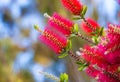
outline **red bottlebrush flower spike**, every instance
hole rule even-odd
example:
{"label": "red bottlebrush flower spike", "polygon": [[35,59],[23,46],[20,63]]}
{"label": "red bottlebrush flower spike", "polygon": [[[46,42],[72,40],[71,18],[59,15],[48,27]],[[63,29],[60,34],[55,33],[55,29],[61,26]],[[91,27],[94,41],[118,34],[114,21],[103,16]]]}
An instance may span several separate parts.
{"label": "red bottlebrush flower spike", "polygon": [[40,36],[39,39],[53,50],[55,53],[60,54],[64,48],[65,48],[67,44],[67,40],[66,37],[65,37],[62,35],[55,32],[51,30],[47,27],[46,27],[44,31]]}
{"label": "red bottlebrush flower spike", "polygon": [[91,77],[96,78],[97,78],[100,72],[100,71],[94,68],[95,67],[91,65],[87,68],[85,69],[87,70],[85,70],[87,74],[89,74]]}
{"label": "red bottlebrush flower spike", "polygon": [[75,15],[80,15],[81,11],[82,11],[83,5],[77,0],[61,0],[63,5],[70,11]]}
{"label": "red bottlebrush flower spike", "polygon": [[[108,65],[106,69],[102,69],[93,65],[89,65],[88,68],[87,67],[85,71],[92,77],[97,79],[98,81],[99,82],[120,82],[120,74],[116,72],[118,71],[115,69],[118,69],[119,66],[114,65],[116,66],[111,65],[111,66]],[[116,71],[115,72],[115,70],[116,70]]]}
{"label": "red bottlebrush flower spike", "polygon": [[115,39],[111,40],[113,39],[109,40],[110,41],[106,43],[108,44],[103,45],[105,44],[100,44],[97,46],[102,53],[103,53],[107,61],[112,64],[115,63],[120,63],[119,59],[120,61],[120,53],[119,55],[120,51],[120,42],[119,44],[120,39],[116,41],[113,40]]}
{"label": "red bottlebrush flower spike", "polygon": [[109,24],[108,28],[107,32],[108,30],[107,36],[106,34],[107,41],[106,39],[107,43],[104,45],[102,45],[102,44],[98,46],[99,48],[104,54],[106,58],[109,62],[113,64],[114,63],[120,63],[119,59],[120,61],[120,53],[119,55],[120,51],[120,26]]}
{"label": "red bottlebrush flower spike", "polygon": [[64,18],[56,13],[55,12],[51,18],[50,18],[48,22],[49,24],[50,25],[60,32],[64,34],[65,35],[70,35],[72,31],[72,26],[73,28],[74,23],[65,18]]}
{"label": "red bottlebrush flower spike", "polygon": [[[90,34],[95,31],[94,30],[99,29],[100,26],[99,25],[98,23],[93,20],[94,19],[88,18],[88,19],[86,19],[87,22],[84,22],[84,21],[81,24],[82,29],[85,31],[87,34]],[[90,26],[87,24],[87,22],[90,24]],[[91,26],[91,27],[90,27]],[[93,29],[94,29],[94,30]]]}
{"label": "red bottlebrush flower spike", "polygon": [[82,56],[85,60],[94,65],[94,64],[100,66],[98,67],[105,68],[106,66],[107,64],[108,66],[108,63],[104,57],[104,54],[100,52],[98,48],[94,47],[96,48],[92,48],[89,46],[84,46],[86,47],[82,50],[81,50],[83,54]]}
{"label": "red bottlebrush flower spike", "polygon": [[120,80],[117,74],[105,71],[103,72],[101,72],[98,77],[98,82],[120,82]]}
{"label": "red bottlebrush flower spike", "polygon": [[118,70],[120,65],[120,64],[111,64],[107,66],[106,70],[110,72],[114,72],[112,73],[116,72],[114,73],[120,73]]}
{"label": "red bottlebrush flower spike", "polygon": [[108,27],[108,31],[107,29],[108,33],[108,38],[111,39],[112,38],[113,39],[114,37],[115,40],[119,38],[120,38],[120,26],[118,25],[109,24]]}

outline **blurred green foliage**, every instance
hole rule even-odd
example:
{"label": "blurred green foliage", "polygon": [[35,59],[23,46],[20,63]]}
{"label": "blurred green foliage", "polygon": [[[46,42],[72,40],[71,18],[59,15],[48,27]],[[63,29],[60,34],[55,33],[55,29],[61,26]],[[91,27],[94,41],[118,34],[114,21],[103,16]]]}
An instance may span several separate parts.
{"label": "blurred green foliage", "polygon": [[21,71],[17,74],[14,73],[12,67],[13,69],[12,65],[13,67],[13,63],[17,53],[20,51],[21,51],[25,50],[19,47],[19,46],[14,44],[11,40],[10,38],[6,38],[8,39],[4,39],[0,40],[0,82],[34,82],[34,81],[30,73],[26,71],[22,70],[24,71]]}

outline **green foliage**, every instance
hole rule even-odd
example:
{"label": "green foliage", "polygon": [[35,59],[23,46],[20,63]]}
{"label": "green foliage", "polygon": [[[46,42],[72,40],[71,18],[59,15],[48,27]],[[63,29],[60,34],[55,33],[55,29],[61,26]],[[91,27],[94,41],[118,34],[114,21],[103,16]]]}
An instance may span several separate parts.
{"label": "green foliage", "polygon": [[88,6],[84,5],[82,11],[80,15],[83,19],[87,11],[87,7]]}
{"label": "green foliage", "polygon": [[24,50],[24,49],[15,44],[11,39],[12,38],[7,38],[5,39],[1,39],[0,42],[0,82],[35,82],[34,79],[33,79],[31,74],[27,70],[23,70],[18,73],[14,73],[13,70],[13,63],[16,57],[17,53],[18,53],[23,50]]}
{"label": "green foliage", "polygon": [[68,78],[69,78],[67,74],[65,73],[64,73],[60,75],[60,82],[68,82]]}
{"label": "green foliage", "polygon": [[101,27],[99,30],[99,35],[102,36],[103,36],[104,27]]}
{"label": "green foliage", "polygon": [[71,19],[76,20],[80,20],[82,18],[79,16],[75,16]]}
{"label": "green foliage", "polygon": [[97,36],[93,36],[92,39],[95,44],[98,44],[99,42],[99,38]]}
{"label": "green foliage", "polygon": [[67,43],[66,51],[68,51],[72,48],[72,44],[71,40],[68,40],[68,45]]}
{"label": "green foliage", "polygon": [[69,55],[68,54],[66,51],[65,53],[64,53],[57,57],[59,58],[63,58]]}
{"label": "green foliage", "polygon": [[77,62],[75,63],[79,65],[79,66],[78,70],[81,71],[85,69],[83,68],[85,68],[89,65],[87,63]]}
{"label": "green foliage", "polygon": [[82,9],[82,12],[80,12],[80,16],[75,16],[74,15],[73,20],[78,20],[83,19],[87,11],[87,6],[85,4]]}
{"label": "green foliage", "polygon": [[66,47],[59,57],[57,58],[63,58],[67,56],[68,56],[68,52],[72,47],[71,39],[70,41],[69,39]]}
{"label": "green foliage", "polygon": [[92,36],[93,43],[94,41],[97,45],[98,44],[100,40],[99,39],[100,36],[103,36],[104,31],[103,33],[104,29],[104,27],[99,27],[101,28],[97,28],[95,32],[92,32],[93,38]]}
{"label": "green foliage", "polygon": [[76,25],[75,23],[72,29],[72,34],[67,38],[71,39],[76,36],[76,35],[79,31],[79,26],[76,22]]}
{"label": "green foliage", "polygon": [[75,24],[74,25],[72,32],[73,30],[73,33],[78,33],[79,29],[79,25],[77,23]]}
{"label": "green foliage", "polygon": [[97,29],[93,32],[91,34],[98,37],[101,36],[103,36],[104,27],[99,27],[101,28],[95,28]]}
{"label": "green foliage", "polygon": [[71,41],[76,35],[75,34],[72,34],[68,37]]}
{"label": "green foliage", "polygon": [[39,28],[38,25],[34,25],[34,29],[38,29]]}

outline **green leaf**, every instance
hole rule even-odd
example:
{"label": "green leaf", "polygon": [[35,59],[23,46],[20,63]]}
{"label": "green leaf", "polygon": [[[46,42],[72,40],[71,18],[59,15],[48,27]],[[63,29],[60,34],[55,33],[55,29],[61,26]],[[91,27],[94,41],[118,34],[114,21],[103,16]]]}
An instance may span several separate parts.
{"label": "green leaf", "polygon": [[38,25],[34,25],[34,29],[38,29],[40,27]]}
{"label": "green leaf", "polygon": [[79,25],[78,24],[74,24],[73,31],[73,33],[77,33],[79,30]]}
{"label": "green leaf", "polygon": [[76,64],[80,65],[80,66],[84,64],[81,62],[76,62]]}
{"label": "green leaf", "polygon": [[93,35],[92,39],[94,43],[98,44],[99,40],[98,42],[98,37],[94,36]]}
{"label": "green leaf", "polygon": [[98,37],[103,35],[104,27],[99,27],[101,28],[96,28],[96,30],[90,34],[94,35]]}
{"label": "green leaf", "polygon": [[78,68],[79,71],[85,70],[83,69],[87,66],[84,65]]}
{"label": "green leaf", "polygon": [[64,73],[60,75],[60,82],[68,82],[68,78],[69,78],[67,74],[65,73]]}
{"label": "green leaf", "polygon": [[71,34],[69,37],[69,39],[71,39],[75,37],[76,35],[75,34]]}
{"label": "green leaf", "polygon": [[77,62],[76,62],[79,66],[78,70],[81,71],[86,67],[89,65],[87,63]]}
{"label": "green leaf", "polygon": [[68,40],[67,46],[66,47],[66,51],[68,51],[72,48],[72,44],[71,40]]}
{"label": "green leaf", "polygon": [[67,54],[69,53],[64,53],[59,56],[57,57],[59,58],[63,58],[69,55]]}
{"label": "green leaf", "polygon": [[75,20],[80,20],[82,18],[80,16],[76,16],[71,19]]}
{"label": "green leaf", "polygon": [[102,36],[103,34],[104,27],[101,27],[99,30],[99,35]]}
{"label": "green leaf", "polygon": [[63,52],[62,52],[60,56],[57,57],[59,58],[63,58],[67,56],[68,56],[68,52],[72,47],[71,39],[70,41],[69,39],[66,47]]}
{"label": "green leaf", "polygon": [[87,11],[87,6],[85,5],[84,4],[81,14],[81,15],[83,18],[86,13]]}
{"label": "green leaf", "polygon": [[96,32],[95,30],[96,35],[99,35],[99,28],[96,27]]}
{"label": "green leaf", "polygon": [[96,30],[93,32],[91,34],[97,37],[99,36],[99,28],[96,27]]}

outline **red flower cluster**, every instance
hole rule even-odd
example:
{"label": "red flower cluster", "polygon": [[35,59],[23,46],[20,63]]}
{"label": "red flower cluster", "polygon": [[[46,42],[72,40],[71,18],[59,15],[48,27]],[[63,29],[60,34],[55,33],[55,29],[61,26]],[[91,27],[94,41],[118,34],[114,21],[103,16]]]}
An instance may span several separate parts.
{"label": "red flower cluster", "polygon": [[67,43],[67,38],[60,34],[61,33],[57,33],[54,31],[49,29],[49,27],[47,26],[44,31],[40,36],[39,39],[45,44],[49,46],[52,50],[58,54],[60,54],[65,47],[66,47]]}
{"label": "red flower cluster", "polygon": [[66,35],[70,35],[72,32],[72,28],[74,24],[74,23],[65,18],[61,16],[56,13],[54,13],[52,17],[49,17],[48,24],[45,28],[44,32],[40,35],[40,41],[41,41],[52,49],[55,53],[59,54],[63,52],[61,51],[65,51],[64,50],[67,45],[67,40]]}
{"label": "red flower cluster", "polygon": [[80,15],[81,12],[83,7],[81,3],[77,0],[61,0],[61,1],[65,7],[75,15]]}
{"label": "red flower cluster", "polygon": [[[90,65],[86,70],[86,71],[91,77],[96,79],[97,80],[99,81],[97,82],[120,82],[120,77],[119,79],[120,75],[120,74],[113,72],[107,70],[101,69],[98,68],[93,65]],[[111,68],[112,68],[112,67],[111,66]]]}
{"label": "red flower cluster", "polygon": [[105,68],[106,65],[108,65],[108,63],[104,57],[104,54],[101,52],[100,52],[98,48],[94,47],[93,48],[89,46],[84,46],[86,47],[82,50],[81,50],[83,54],[82,57],[83,58],[87,61],[93,65],[96,65],[102,68]]}
{"label": "red flower cluster", "polygon": [[89,76],[91,76],[92,78],[96,78],[97,80],[97,77],[100,72],[96,69],[95,70],[95,66],[91,65],[88,66],[90,67],[87,67],[85,71],[87,71],[85,72],[89,74]]}
{"label": "red flower cluster", "polygon": [[99,27],[99,24],[92,19],[90,18],[87,19],[81,23],[81,27],[87,34],[91,34],[91,33],[95,31],[93,30],[99,29],[100,25]]}
{"label": "red flower cluster", "polygon": [[107,36],[106,34],[106,39],[104,39],[102,40],[107,42],[106,43],[105,45],[99,44],[99,47],[101,51],[105,54],[106,59],[110,62],[114,64],[115,63],[120,63],[119,59],[120,61],[120,26],[109,24],[108,28],[107,32],[108,30]]}
{"label": "red flower cluster", "polygon": [[70,35],[72,32],[72,28],[74,24],[72,24],[74,23],[69,20],[65,18],[64,18],[56,13],[55,12],[51,18],[50,18],[48,22],[49,24],[50,25],[56,29],[58,31],[65,35]]}
{"label": "red flower cluster", "polygon": [[91,47],[89,46],[85,47],[82,51],[82,58],[84,58],[88,63],[89,61],[89,65],[87,69],[86,68],[86,72],[92,77],[95,78],[100,82],[120,82],[120,75],[119,71],[120,65],[120,45],[119,47],[120,43],[120,26],[109,24],[107,31],[107,34],[103,37],[101,38],[101,42],[97,45],[95,47]]}

